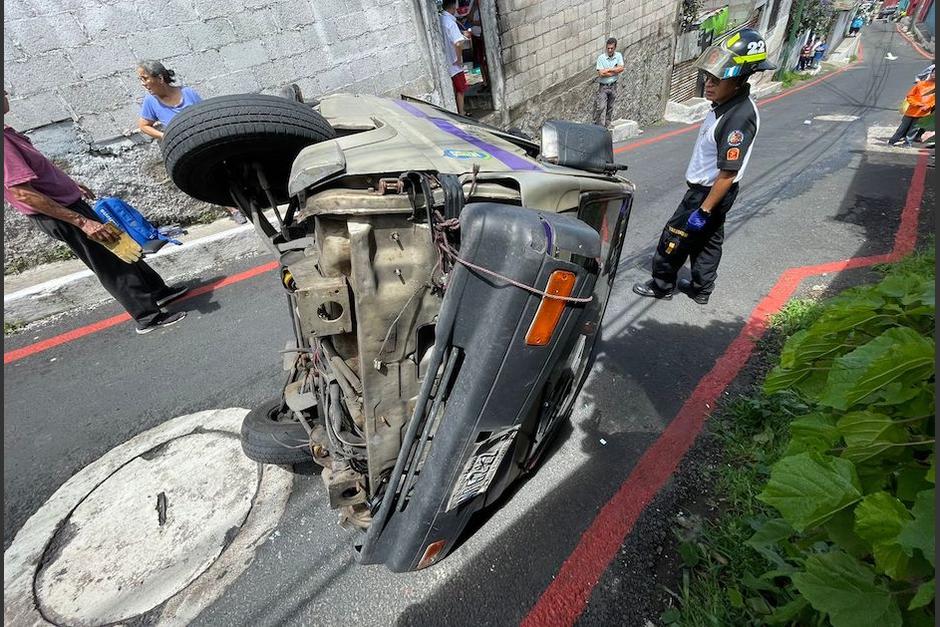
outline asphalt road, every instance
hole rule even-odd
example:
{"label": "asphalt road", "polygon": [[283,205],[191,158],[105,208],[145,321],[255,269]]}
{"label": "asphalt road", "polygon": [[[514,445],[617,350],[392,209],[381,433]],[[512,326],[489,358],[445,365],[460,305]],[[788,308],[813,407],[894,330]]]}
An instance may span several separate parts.
{"label": "asphalt road", "polygon": [[[350,533],[338,527],[316,475],[298,475],[277,535],[260,548],[254,564],[195,623],[209,625],[338,624],[516,624],[536,602],[595,515],[625,479],[637,459],[674,416],[684,400],[739,331],[745,319],[786,268],[889,250],[915,160],[915,153],[865,151],[868,127],[897,125],[897,106],[924,61],[888,25],[876,23],[864,32],[865,61],[828,80],[761,106],[762,128],[740,194],[727,223],[725,252],[712,302],[702,308],[680,294],[670,302],[650,302],[630,293],[632,283],[646,278],[650,257],[662,226],[684,193],[684,171],[695,133],[684,133],[619,154],[638,189],[617,287],[609,305],[598,365],[581,395],[572,423],[541,470],[512,494],[457,551],[439,565],[418,573],[394,576],[382,568],[356,565]],[[286,305],[275,275],[269,272],[181,304],[191,314],[182,324],[140,337],[128,322],[4,366],[4,548],[29,516],[71,475],[126,439],[176,416],[205,409],[255,406],[275,393],[282,379],[279,350],[290,336]],[[585,625],[616,622],[616,589],[630,583],[623,564],[615,563],[604,577],[581,620]],[[109,305],[6,340],[8,351],[121,312]],[[269,261],[260,256],[221,268],[205,282]],[[841,115],[845,121],[818,121],[820,115]],[[679,127],[648,129],[647,137]],[[883,58],[889,50],[900,58],[891,62]]]}

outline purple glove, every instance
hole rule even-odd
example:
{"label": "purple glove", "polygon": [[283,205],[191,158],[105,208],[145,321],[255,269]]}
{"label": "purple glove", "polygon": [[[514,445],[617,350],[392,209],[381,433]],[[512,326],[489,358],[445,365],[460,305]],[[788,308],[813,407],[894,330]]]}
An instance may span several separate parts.
{"label": "purple glove", "polygon": [[700,208],[694,211],[689,217],[687,223],[687,230],[691,232],[697,232],[702,230],[706,225],[709,218],[709,214],[705,212]]}

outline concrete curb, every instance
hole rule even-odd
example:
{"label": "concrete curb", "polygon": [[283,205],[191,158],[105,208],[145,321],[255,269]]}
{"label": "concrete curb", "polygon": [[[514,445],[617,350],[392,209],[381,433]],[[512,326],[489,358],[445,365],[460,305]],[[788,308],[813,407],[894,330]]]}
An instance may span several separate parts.
{"label": "concrete curb", "polygon": [[698,122],[704,119],[711,107],[711,103],[703,98],[693,98],[681,103],[673,101],[668,101],[663,116],[666,121],[688,124]]}
{"label": "concrete curb", "polygon": [[637,121],[626,119],[619,119],[613,121],[611,131],[614,144],[639,136],[642,132]]}
{"label": "concrete curb", "polygon": [[[169,283],[192,277],[226,262],[267,250],[252,225],[248,224],[186,242],[179,246],[168,244],[157,253],[146,258],[149,265]],[[96,306],[112,299],[91,271],[86,269],[49,280],[4,295],[4,315],[7,322],[28,323],[64,312]]]}
{"label": "concrete curb", "polygon": [[[711,107],[711,103],[703,98],[693,98],[684,102],[667,101],[664,117],[665,121],[688,124],[697,123],[704,119]],[[779,82],[769,82],[753,86],[751,93],[752,97],[756,100],[778,93],[783,90],[783,84]]]}
{"label": "concrete curb", "polygon": [[861,40],[859,36],[844,39],[836,49],[826,60],[829,63],[838,66],[843,66],[848,65],[851,61],[852,57],[856,55],[859,44]]}

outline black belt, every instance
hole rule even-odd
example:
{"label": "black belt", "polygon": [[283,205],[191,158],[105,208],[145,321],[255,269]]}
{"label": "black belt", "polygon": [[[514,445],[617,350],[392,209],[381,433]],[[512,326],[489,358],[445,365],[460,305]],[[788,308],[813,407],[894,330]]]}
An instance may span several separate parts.
{"label": "black belt", "polygon": [[[711,190],[711,186],[706,186],[689,182],[687,180],[687,185],[690,189],[704,193],[709,193]],[[729,190],[730,192],[738,187],[738,183],[734,182]]]}

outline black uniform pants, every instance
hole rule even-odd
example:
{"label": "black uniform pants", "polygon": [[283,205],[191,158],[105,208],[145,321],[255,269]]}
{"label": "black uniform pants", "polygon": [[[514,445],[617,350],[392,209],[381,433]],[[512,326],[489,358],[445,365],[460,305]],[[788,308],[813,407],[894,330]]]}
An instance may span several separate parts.
{"label": "black uniform pants", "polygon": [[[155,300],[167,294],[168,289],[161,276],[142,260],[132,264],[125,263],[102,245],[90,239],[80,228],[52,217],[41,214],[30,214],[29,218],[46,234],[65,243],[82,262],[92,270],[103,286],[127,311],[139,325],[149,324],[160,312]],[[99,221],[89,206],[81,199],[67,208],[90,219]]]}
{"label": "black uniform pants", "polygon": [[738,193],[738,187],[735,183],[722,200],[712,211],[705,228],[698,232],[691,232],[686,229],[689,216],[700,207],[710,191],[709,187],[689,184],[689,189],[663,231],[652,262],[652,277],[656,290],[670,293],[675,289],[678,272],[686,260],[690,259],[693,293],[709,295],[713,290],[722,251],[725,217]]}

